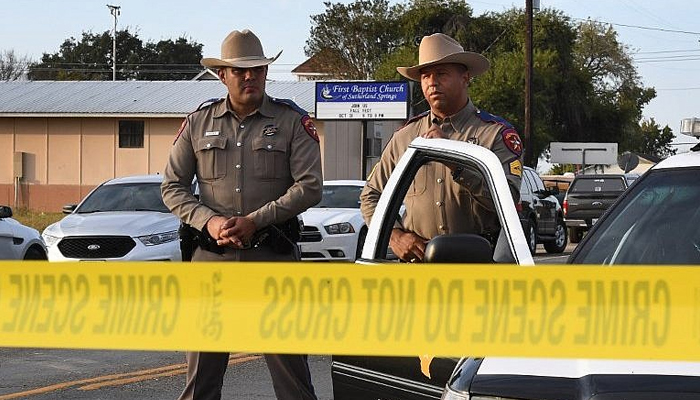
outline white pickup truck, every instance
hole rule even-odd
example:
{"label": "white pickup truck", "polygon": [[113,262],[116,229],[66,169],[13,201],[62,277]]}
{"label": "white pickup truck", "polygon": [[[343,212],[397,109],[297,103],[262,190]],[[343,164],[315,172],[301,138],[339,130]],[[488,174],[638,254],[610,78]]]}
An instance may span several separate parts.
{"label": "white pickup truck", "polygon": [[[494,250],[487,240],[477,235],[460,234],[439,236],[430,241],[426,249],[426,262],[477,263],[500,263],[534,265],[501,163],[497,157],[488,149],[469,143],[443,139],[427,139],[417,138],[411,144],[396,166],[381,196],[371,222],[361,256],[356,262],[371,267],[381,267],[381,263],[398,262],[387,254],[390,233],[407,191],[418,169],[428,162],[449,162],[480,173],[491,194],[500,220],[501,228],[497,244]],[[439,399],[458,359],[435,358],[430,365],[431,379],[422,374],[418,357],[390,357],[334,356],[332,366],[334,400],[357,399],[405,399]]]}

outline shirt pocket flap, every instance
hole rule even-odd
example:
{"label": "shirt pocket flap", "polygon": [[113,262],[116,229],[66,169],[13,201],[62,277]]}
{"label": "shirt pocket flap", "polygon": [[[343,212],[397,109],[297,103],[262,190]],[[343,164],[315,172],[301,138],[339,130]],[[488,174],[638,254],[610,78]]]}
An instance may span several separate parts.
{"label": "shirt pocket flap", "polygon": [[270,152],[277,152],[286,153],[286,143],[280,140],[276,140],[272,138],[264,137],[259,137],[252,140],[252,147],[253,151],[264,150]]}
{"label": "shirt pocket flap", "polygon": [[213,149],[226,149],[227,139],[225,136],[218,137],[220,136],[215,136],[213,137],[205,137],[200,139],[197,144],[196,151],[203,151]]}

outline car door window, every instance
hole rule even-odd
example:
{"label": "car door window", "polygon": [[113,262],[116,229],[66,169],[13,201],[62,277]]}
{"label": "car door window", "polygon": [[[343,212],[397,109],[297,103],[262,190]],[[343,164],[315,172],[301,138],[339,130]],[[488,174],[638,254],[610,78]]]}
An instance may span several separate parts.
{"label": "car door window", "polygon": [[[441,164],[448,164],[454,167],[462,167],[468,174],[481,175],[480,181],[489,182],[477,165],[441,154],[430,154],[424,153],[419,156],[421,160],[420,165],[414,165],[409,173],[405,173],[402,178],[391,205],[388,210],[393,217],[391,222],[386,221],[383,225],[385,229],[380,235],[379,247],[387,248],[389,241],[390,232],[393,227],[397,216],[401,214],[400,207],[404,203],[408,209],[415,200],[415,193],[411,192],[413,178],[420,174],[421,168],[441,168]],[[406,222],[412,219],[430,220],[435,223],[439,232],[443,223],[448,225],[457,221],[436,221],[440,217],[433,214],[439,212],[440,208],[446,205],[436,205],[436,209],[427,210],[413,210],[413,213],[405,213]],[[446,176],[435,177],[437,181],[429,183],[433,186],[430,192],[423,194],[432,196],[444,185],[452,185],[453,179],[448,168]],[[376,251],[376,258],[372,261],[389,261],[398,262],[397,258],[390,252],[384,251]],[[458,193],[452,193],[462,204],[466,204],[469,195],[467,188],[460,188]],[[510,260],[515,259],[509,249],[499,249],[505,252],[500,258]],[[490,204],[481,205],[496,210],[493,200],[489,200]],[[500,223],[496,220],[496,232],[500,231]],[[468,201],[475,207],[476,202],[471,197]],[[445,233],[454,233],[454,231],[445,227]],[[473,213],[472,209],[465,209],[464,213]],[[492,238],[495,243],[498,233],[494,233],[496,237]]]}

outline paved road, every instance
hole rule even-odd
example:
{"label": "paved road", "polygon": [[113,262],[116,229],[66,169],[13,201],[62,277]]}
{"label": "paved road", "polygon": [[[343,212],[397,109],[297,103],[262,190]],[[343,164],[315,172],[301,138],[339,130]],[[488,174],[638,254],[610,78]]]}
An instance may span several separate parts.
{"label": "paved road", "polygon": [[[18,399],[49,400],[79,399],[103,400],[150,399],[158,400],[176,399],[184,386],[185,376],[184,354],[177,352],[144,352],[32,349],[12,349],[2,348],[0,352],[0,400]],[[239,400],[274,400],[275,398],[264,360],[260,355],[234,354],[231,358],[224,385],[223,398]],[[313,379],[319,399],[332,399],[332,391],[330,380],[330,356],[312,356],[309,360]]]}
{"label": "paved road", "polygon": [[[146,352],[79,350],[27,349],[0,348],[0,400],[20,399],[45,400],[81,399],[101,400],[152,399],[157,400],[176,399],[183,387],[185,378],[184,354],[179,352]],[[275,400],[270,378],[263,358],[259,355],[233,354],[225,379],[223,398],[239,400]],[[311,356],[310,363],[313,379],[319,399],[326,400],[332,399],[329,356]],[[570,244],[562,255],[548,255],[540,245],[534,260],[538,264],[558,264],[565,263],[574,246]]]}

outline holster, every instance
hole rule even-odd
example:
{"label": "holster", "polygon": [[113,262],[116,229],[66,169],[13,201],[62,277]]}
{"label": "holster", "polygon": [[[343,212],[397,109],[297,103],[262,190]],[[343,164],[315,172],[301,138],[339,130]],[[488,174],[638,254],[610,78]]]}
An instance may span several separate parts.
{"label": "holster", "polygon": [[297,244],[301,236],[302,227],[301,222],[296,216],[282,223],[271,225],[257,232],[252,241],[255,246],[261,245],[268,246],[274,252],[280,254],[289,254],[298,251]]}
{"label": "holster", "polygon": [[194,251],[198,247],[199,243],[198,237],[200,233],[200,231],[181,221],[178,231],[182,261],[191,261]]}

